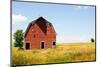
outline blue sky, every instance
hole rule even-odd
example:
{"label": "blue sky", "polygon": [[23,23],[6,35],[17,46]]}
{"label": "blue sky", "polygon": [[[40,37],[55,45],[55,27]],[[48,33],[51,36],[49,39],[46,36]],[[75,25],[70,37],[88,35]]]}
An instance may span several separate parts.
{"label": "blue sky", "polygon": [[16,31],[18,29],[23,29],[23,31],[25,31],[29,23],[34,20],[41,16],[43,17],[52,23],[57,33],[57,42],[61,43],[70,42],[86,42],[90,41],[90,38],[95,38],[95,7],[93,6],[89,6],[73,5],[54,4],[38,3],[22,2],[13,2],[12,5],[12,33]]}

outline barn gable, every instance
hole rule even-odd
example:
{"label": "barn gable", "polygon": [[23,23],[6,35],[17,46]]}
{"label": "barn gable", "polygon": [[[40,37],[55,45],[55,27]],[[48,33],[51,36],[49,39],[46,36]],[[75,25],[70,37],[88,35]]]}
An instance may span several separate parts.
{"label": "barn gable", "polygon": [[25,32],[24,38],[27,34],[27,33],[32,25],[37,24],[41,30],[46,36],[47,32],[47,27],[50,26],[54,32],[56,35],[56,33],[52,24],[53,23],[51,23],[42,17],[39,17],[39,18],[35,20],[30,23],[29,24]]}

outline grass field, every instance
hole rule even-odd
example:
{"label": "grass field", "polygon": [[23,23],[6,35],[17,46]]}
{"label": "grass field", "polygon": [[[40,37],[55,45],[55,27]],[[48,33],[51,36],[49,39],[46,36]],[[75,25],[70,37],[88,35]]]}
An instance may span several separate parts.
{"label": "grass field", "polygon": [[22,65],[37,64],[42,64],[57,63],[61,63],[74,62],[89,61],[93,61],[97,60],[95,58],[95,48],[96,50],[95,45],[95,43],[66,43],[62,44],[57,44],[56,48],[42,49],[25,50],[18,50],[18,48],[12,47],[12,64],[18,65]]}

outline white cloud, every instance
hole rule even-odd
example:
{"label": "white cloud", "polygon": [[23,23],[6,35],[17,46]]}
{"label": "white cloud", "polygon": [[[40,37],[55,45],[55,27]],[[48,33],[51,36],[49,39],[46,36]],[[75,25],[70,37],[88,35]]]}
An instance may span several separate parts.
{"label": "white cloud", "polygon": [[19,14],[18,15],[14,14],[12,16],[12,24],[14,24],[19,22],[23,22],[28,18]]}

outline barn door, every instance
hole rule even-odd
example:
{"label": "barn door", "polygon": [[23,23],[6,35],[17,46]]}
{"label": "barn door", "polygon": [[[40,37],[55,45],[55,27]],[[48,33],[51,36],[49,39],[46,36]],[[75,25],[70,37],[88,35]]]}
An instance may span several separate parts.
{"label": "barn door", "polygon": [[56,47],[56,42],[53,42],[52,46],[53,44],[53,48]]}
{"label": "barn door", "polygon": [[41,49],[42,49],[46,48],[44,46],[44,42],[41,42]]}
{"label": "barn door", "polygon": [[53,46],[57,45],[56,44],[56,42],[53,42]]}
{"label": "barn door", "polygon": [[26,43],[26,49],[30,49],[30,43]]}

